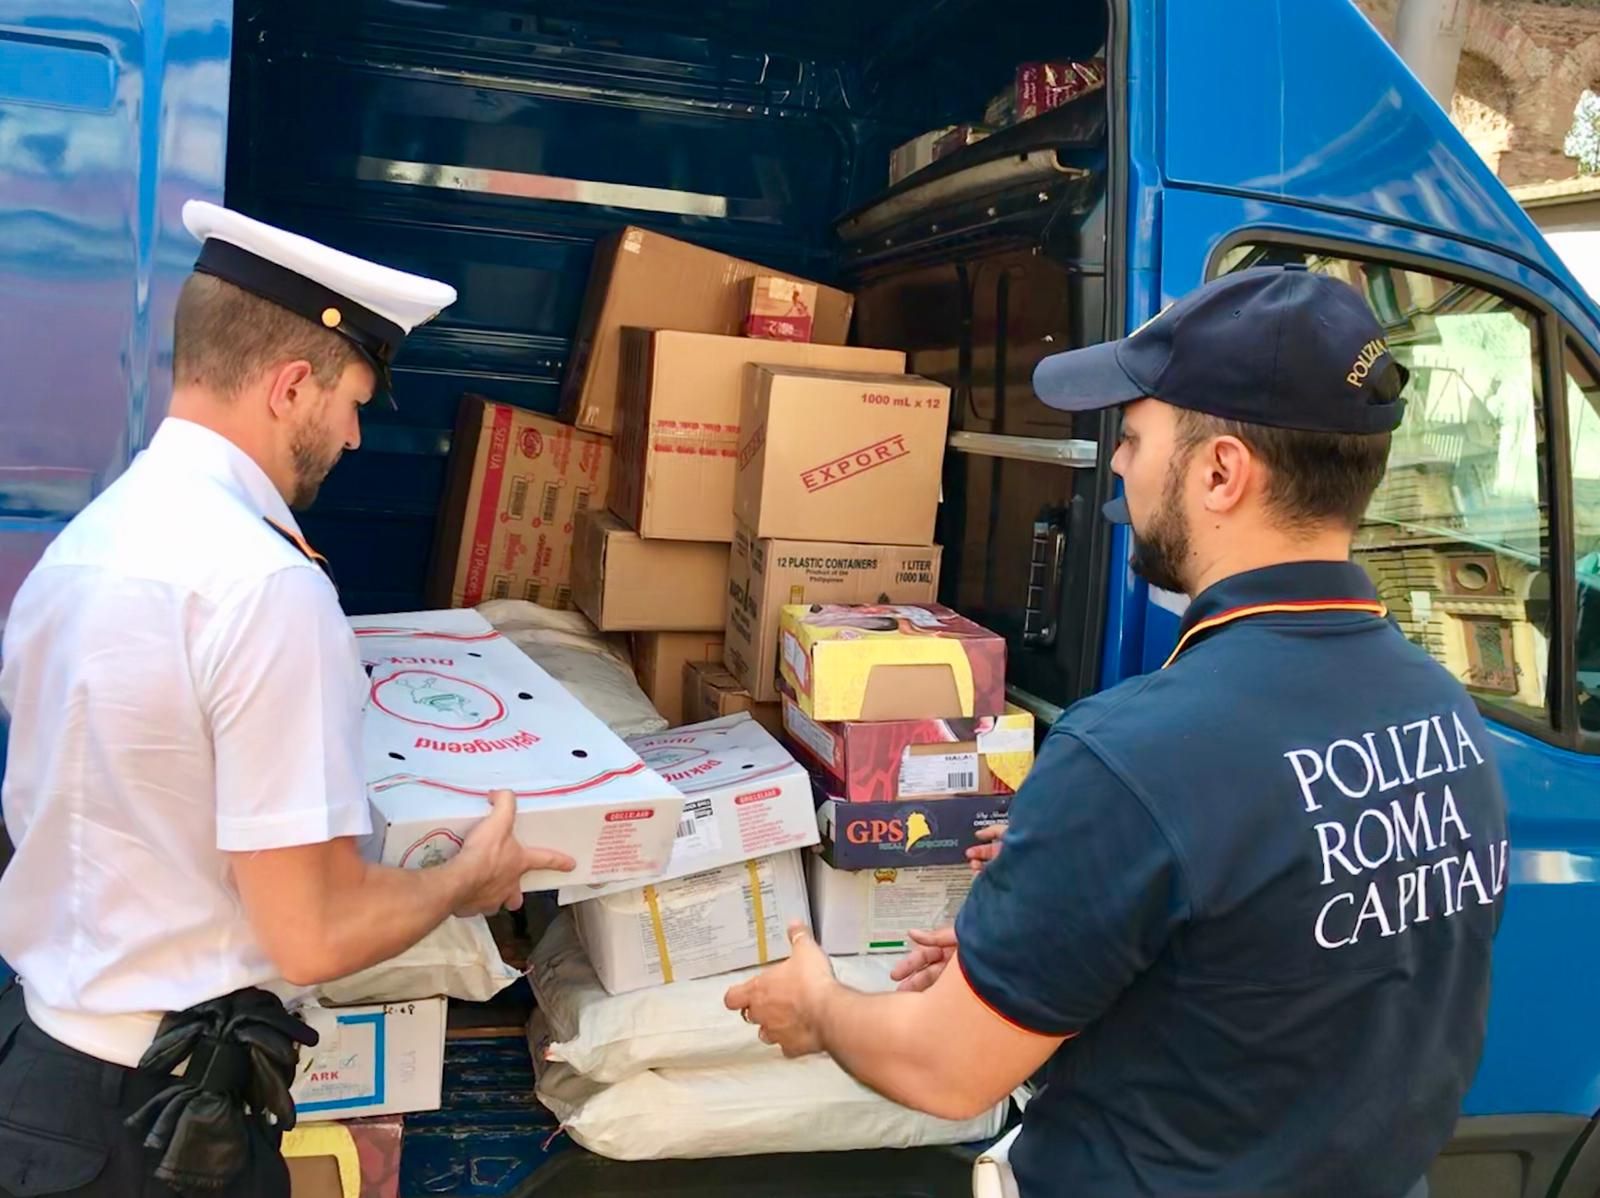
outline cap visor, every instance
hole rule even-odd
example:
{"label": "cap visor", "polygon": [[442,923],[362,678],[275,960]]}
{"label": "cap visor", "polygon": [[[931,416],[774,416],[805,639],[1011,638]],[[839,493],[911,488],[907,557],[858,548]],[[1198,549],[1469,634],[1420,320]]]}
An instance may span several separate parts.
{"label": "cap visor", "polygon": [[1109,342],[1049,356],[1038,363],[1033,376],[1034,389],[1039,398],[1050,407],[1065,411],[1094,411],[1133,402],[1146,396],[1148,391],[1133,380],[1124,369],[1118,357],[1120,342]]}
{"label": "cap visor", "polygon": [[1131,525],[1131,517],[1125,496],[1120,495],[1104,505],[1102,509],[1102,515],[1108,522],[1118,525]]}

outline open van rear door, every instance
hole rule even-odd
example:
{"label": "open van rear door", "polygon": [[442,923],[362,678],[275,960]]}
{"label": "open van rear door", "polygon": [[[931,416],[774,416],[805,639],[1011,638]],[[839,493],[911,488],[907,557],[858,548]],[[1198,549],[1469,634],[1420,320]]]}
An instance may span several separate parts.
{"label": "open van rear door", "polygon": [[[1511,804],[1510,896],[1498,942],[1487,1052],[1466,1105],[1467,1119],[1458,1142],[1434,1170],[1435,1194],[1488,1193],[1483,1179],[1503,1169],[1512,1194],[1541,1193],[1600,1106],[1600,1033],[1591,998],[1600,991],[1600,955],[1592,950],[1600,916],[1600,665],[1593,660],[1600,583],[1600,329],[1594,305],[1519,208],[1364,17],[1347,0],[1237,0],[1221,22],[1213,6],[1140,0],[1133,7],[1130,75],[1156,82],[1130,94],[1130,327],[1211,276],[1261,262],[1299,262],[1345,279],[1365,294],[1413,375],[1406,422],[1396,435],[1388,473],[1359,532],[1355,549],[1404,631],[1463,681],[1491,722]],[[1177,618],[1138,600],[1130,587],[1120,602],[1142,608],[1138,665],[1157,664],[1170,646]]]}

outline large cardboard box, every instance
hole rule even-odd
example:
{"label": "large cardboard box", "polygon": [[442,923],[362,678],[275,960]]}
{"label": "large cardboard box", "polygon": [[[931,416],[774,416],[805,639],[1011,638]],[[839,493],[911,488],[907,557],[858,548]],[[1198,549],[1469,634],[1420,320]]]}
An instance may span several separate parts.
{"label": "large cardboard box", "polygon": [[780,634],[780,669],[800,711],[817,722],[958,719],[999,716],[1005,711],[1005,640],[940,604],[785,606]]}
{"label": "large cardboard box", "polygon": [[604,988],[614,995],[654,985],[709,976],[785,958],[791,953],[786,929],[793,920],[810,921],[800,852],[791,851],[575,904],[579,935]]}
{"label": "large cardboard box", "polygon": [[[668,866],[651,882],[660,883],[716,868],[818,843],[819,834],[810,775],[767,731],[745,713],[628,741],[642,759],[682,792],[686,800]],[[598,886],[563,886],[557,900],[565,904],[638,887],[625,883]]]}
{"label": "large cardboard box", "polygon": [[565,851],[578,861],[575,872],[532,871],[521,880],[524,891],[553,889],[562,885],[647,878],[666,867],[682,808],[682,796],[555,680],[472,609],[352,618],[351,622],[371,685],[363,722],[366,779],[375,827],[369,853],[384,864],[417,869],[451,858],[485,812],[489,792],[507,788],[517,795],[516,835],[523,843]]}
{"label": "large cardboard box", "polygon": [[933,539],[949,420],[949,390],[941,384],[914,376],[866,375],[785,367],[749,366],[741,411],[734,514],[756,537],[838,541],[871,544],[928,545]]}
{"label": "large cardboard box", "polygon": [[808,863],[808,877],[816,937],[823,951],[831,955],[889,952],[898,953],[911,949],[909,930],[933,930],[952,923],[973,884],[974,874],[968,865],[932,866],[900,869],[889,868],[849,871],[832,868],[819,852],[810,853]]}
{"label": "large cardboard box", "polygon": [[879,803],[902,799],[970,795],[1008,795],[1018,790],[1034,762],[1034,720],[1030,713],[1011,704],[999,718],[820,723],[807,716],[792,698],[783,700],[785,729],[791,739],[827,774],[831,791],[851,803]]}
{"label": "large cardboard box", "polygon": [[448,467],[445,496],[439,513],[426,598],[434,608],[472,607],[489,598],[519,598],[557,609],[569,608],[574,521],[589,507],[604,507],[611,465],[611,445],[606,439],[578,431],[542,415],[468,395],[461,400]]}
{"label": "large cardboard box", "polygon": [[694,724],[746,712],[776,737],[783,732],[782,706],[775,702],[758,702],[720,662],[696,662],[685,665],[683,681],[683,706],[685,723]]}
{"label": "large cardboard box", "polygon": [[605,511],[589,511],[578,522],[574,551],[573,592],[576,605],[602,631],[700,631],[721,633],[726,623],[728,556],[725,543],[645,540]]}
{"label": "large cardboard box", "polygon": [[[561,409],[564,420],[586,430],[612,436],[617,430],[617,401],[621,351],[620,332],[624,327],[664,328],[729,335],[741,333],[747,309],[747,280],[770,272],[767,268],[631,225],[598,244],[562,390]],[[847,341],[854,301],[849,293],[819,285],[812,329],[813,342],[842,345]]]}
{"label": "large cardboard box", "polygon": [[853,804],[837,798],[827,798],[818,806],[817,817],[822,836],[822,857],[829,865],[842,870],[902,869],[929,866],[969,866],[966,851],[982,843],[977,834],[986,828],[1006,825],[1012,796],[956,797]]}
{"label": "large cardboard box", "polygon": [[683,679],[686,667],[692,663],[720,662],[724,652],[724,641],[720,633],[700,632],[644,632],[633,634],[634,658],[638,682],[657,710],[672,728],[685,723]]}
{"label": "large cardboard box", "polygon": [[728,542],[734,538],[733,508],[745,367],[755,364],[840,370],[863,375],[901,376],[906,365],[904,352],[774,341],[674,331],[631,329],[623,330],[624,363],[620,385],[620,411],[608,506],[645,538]]}
{"label": "large cardboard box", "polygon": [[937,597],[942,551],[938,546],[861,545],[844,543],[757,539],[742,526],[737,529],[729,562],[726,665],[758,702],[776,702],[779,696],[777,656],[782,607],[791,604],[832,603],[932,603]]}
{"label": "large cardboard box", "polygon": [[365,1006],[302,1008],[299,1016],[320,1035],[319,1044],[302,1050],[291,1092],[299,1120],[307,1122],[433,1110],[440,1108],[447,1000],[432,998],[403,1003]]}

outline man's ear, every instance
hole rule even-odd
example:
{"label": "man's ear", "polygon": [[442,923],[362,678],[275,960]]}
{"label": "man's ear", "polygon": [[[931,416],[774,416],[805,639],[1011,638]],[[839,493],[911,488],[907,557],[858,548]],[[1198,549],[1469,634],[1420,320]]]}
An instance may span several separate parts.
{"label": "man's ear", "polygon": [[1223,515],[1235,511],[1259,480],[1260,465],[1249,448],[1237,437],[1221,436],[1213,439],[1196,453],[1196,467],[1201,473],[1202,499],[1205,509],[1214,515]]}
{"label": "man's ear", "polygon": [[304,360],[295,360],[281,364],[269,375],[268,406],[274,416],[281,420],[291,418],[298,408],[311,401],[313,388],[314,374],[311,364]]}

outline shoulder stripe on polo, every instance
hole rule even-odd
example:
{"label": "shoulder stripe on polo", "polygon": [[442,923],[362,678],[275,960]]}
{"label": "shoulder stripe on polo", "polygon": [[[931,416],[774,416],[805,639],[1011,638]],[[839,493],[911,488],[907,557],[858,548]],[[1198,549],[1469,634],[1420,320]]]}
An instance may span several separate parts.
{"label": "shoulder stripe on polo", "polygon": [[964,986],[982,1006],[997,1018],[1008,1025],[1029,1035],[1055,1039],[1072,1039],[1079,1033],[1073,1032],[1063,1036],[1052,1033],[1040,1032],[1021,1023],[1000,1011],[981,994],[973,984],[961,962],[959,951],[953,957],[953,963]]}
{"label": "shoulder stripe on polo", "polygon": [[1161,668],[1165,669],[1172,664],[1196,636],[1204,632],[1241,619],[1264,614],[1301,613],[1340,611],[1358,612],[1383,618],[1388,615],[1387,606],[1379,600],[1338,599],[1289,600],[1238,607],[1198,622],[1184,634]]}

